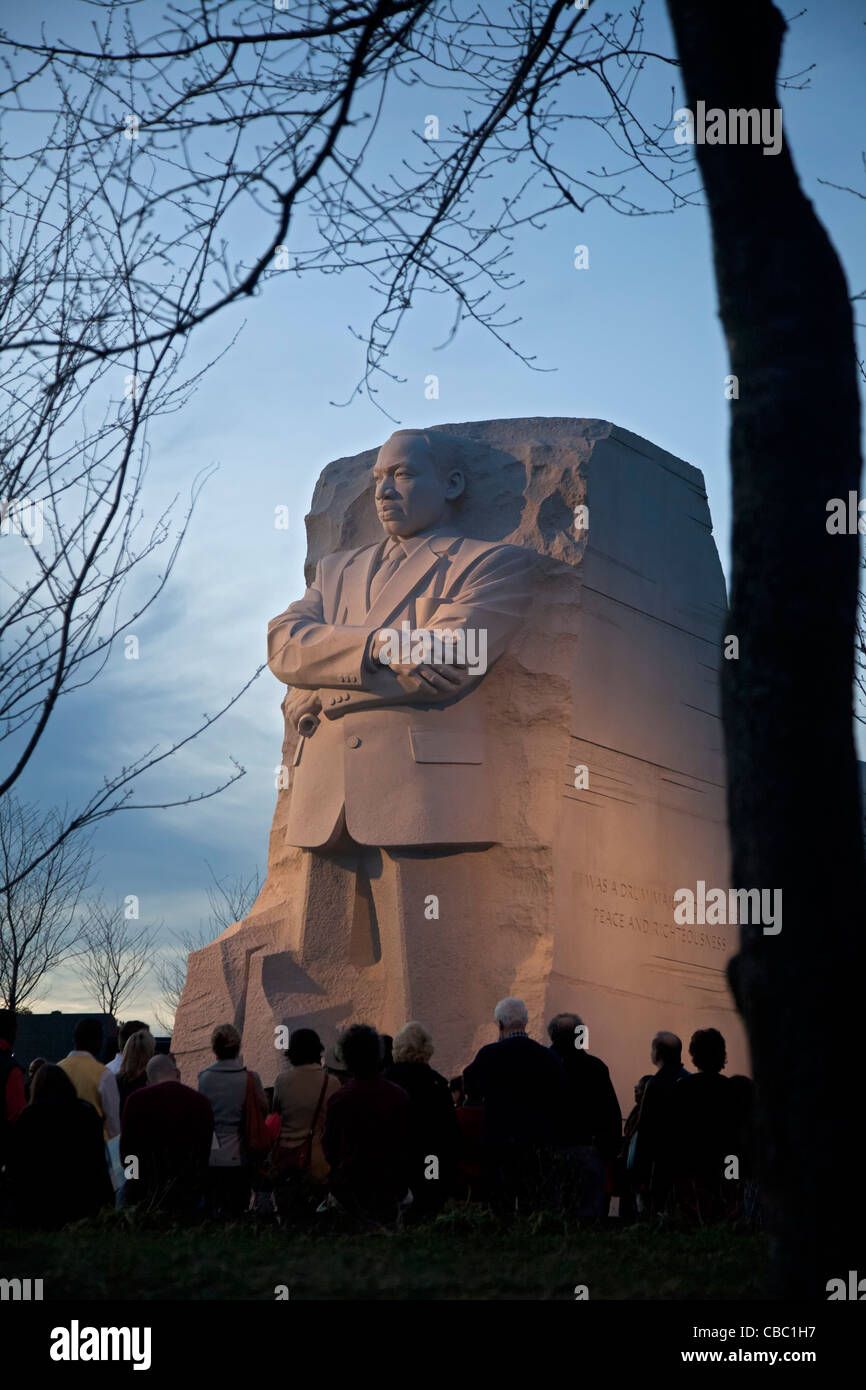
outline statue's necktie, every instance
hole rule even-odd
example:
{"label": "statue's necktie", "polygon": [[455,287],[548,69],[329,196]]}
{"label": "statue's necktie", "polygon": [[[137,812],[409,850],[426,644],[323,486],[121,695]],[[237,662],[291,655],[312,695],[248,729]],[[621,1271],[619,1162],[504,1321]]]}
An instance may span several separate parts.
{"label": "statue's necktie", "polygon": [[380,564],[372,579],[370,589],[370,607],[375,602],[385,585],[393,575],[406,557],[406,552],[399,540],[392,540],[390,552],[384,555]]}

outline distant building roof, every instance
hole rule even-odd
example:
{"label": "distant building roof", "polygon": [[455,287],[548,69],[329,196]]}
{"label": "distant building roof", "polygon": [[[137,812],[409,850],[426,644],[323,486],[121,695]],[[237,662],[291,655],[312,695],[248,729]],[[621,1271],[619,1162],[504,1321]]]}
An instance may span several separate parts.
{"label": "distant building roof", "polygon": [[107,1046],[107,1053],[101,1060],[109,1060],[116,1052],[117,1025],[111,1014],[77,1013],[65,1013],[54,1011],[46,1014],[18,1014],[14,1053],[17,1061],[26,1069],[35,1058],[42,1057],[48,1062],[56,1063],[66,1056],[74,1046],[73,1038],[75,1027],[84,1018],[98,1018],[102,1023],[104,1040]]}

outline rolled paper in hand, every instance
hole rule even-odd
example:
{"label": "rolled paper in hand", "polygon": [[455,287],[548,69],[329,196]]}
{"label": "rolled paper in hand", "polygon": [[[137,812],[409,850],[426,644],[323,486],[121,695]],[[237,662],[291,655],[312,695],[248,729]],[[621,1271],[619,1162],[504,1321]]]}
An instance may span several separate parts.
{"label": "rolled paper in hand", "polygon": [[301,716],[297,723],[297,730],[300,735],[304,737],[310,737],[314,732],[318,725],[318,720],[315,715],[308,713]]}

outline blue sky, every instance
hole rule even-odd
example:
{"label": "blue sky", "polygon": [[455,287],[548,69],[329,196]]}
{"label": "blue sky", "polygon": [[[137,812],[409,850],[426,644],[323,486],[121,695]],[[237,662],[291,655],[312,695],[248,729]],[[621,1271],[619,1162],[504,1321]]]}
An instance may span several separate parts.
{"label": "blue sky", "polygon": [[[141,659],[127,662],[119,643],[100,682],[64,701],[18,794],[47,805],[81,803],[104,776],[149,747],[184,735],[203,711],[213,712],[263,660],[266,622],[303,591],[304,518],[319,471],[329,460],[380,444],[396,425],[362,396],[344,410],[329,403],[348,398],[362,368],[362,349],[347,329],[367,324],[374,302],[363,277],[273,277],[262,295],[215,320],[195,345],[202,357],[239,338],[205,378],[188,407],[155,429],[146,505],[152,516],[175,491],[184,496],[202,467],[218,465],[200,500],[167,594],[135,629]],[[441,351],[451,314],[442,303],[421,302],[407,318],[389,365],[406,384],[382,386],[381,398],[397,422],[409,426],[508,416],[567,415],[605,418],[636,432],[704,470],[719,551],[727,572],[729,521],[724,345],[717,317],[706,212],[690,207],[670,216],[625,218],[596,203],[583,216],[558,214],[542,232],[523,231],[515,246],[514,267],[524,283],[509,300],[514,340],[551,372],[532,372],[476,326],[467,326]],[[233,756],[248,772],[228,793],[188,808],[120,814],[100,828],[98,881],[109,895],[138,894],[143,918],[163,923],[162,934],[196,927],[207,915],[207,859],[221,875],[264,870],[281,743],[280,687],[267,671],[233,711],[139,792],[137,800],[162,800],[213,787],[231,773]],[[784,49],[784,72],[815,65],[806,90],[783,92],[785,133],[802,180],[843,259],[852,291],[866,288],[866,203],[818,183],[820,178],[866,190],[863,165],[866,37],[860,0],[828,0],[794,22]],[[92,1008],[93,1003],[66,970],[56,975],[37,1008]],[[414,90],[402,97],[405,119],[420,126],[442,97]],[[673,48],[662,6],[654,4],[647,40],[667,53]],[[136,1000],[135,1012],[152,1019],[158,993],[151,981]],[[38,18],[66,33],[67,8],[52,4]],[[589,270],[573,269],[573,247],[589,246]],[[274,507],[290,506],[289,530],[274,529]],[[430,372],[439,376],[439,400],[425,399],[424,382]]]}

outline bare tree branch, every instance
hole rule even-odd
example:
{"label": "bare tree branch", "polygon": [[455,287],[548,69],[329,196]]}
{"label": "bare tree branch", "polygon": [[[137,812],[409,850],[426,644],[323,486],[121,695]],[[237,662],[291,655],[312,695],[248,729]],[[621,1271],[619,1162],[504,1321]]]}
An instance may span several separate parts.
{"label": "bare tree branch", "polygon": [[[53,810],[47,816],[9,796],[0,801],[0,997],[4,1007],[17,1010],[36,995],[45,975],[74,956],[81,940],[79,904],[90,878],[92,859],[87,837],[79,836],[74,842],[58,838],[59,818]],[[38,857],[38,868],[31,868],[32,858]]]}
{"label": "bare tree branch", "polygon": [[[642,120],[632,104],[646,67],[675,68],[677,59],[645,46],[642,3],[623,20],[607,13],[597,22],[565,0],[542,6],[522,0],[490,13],[475,4],[364,0],[349,6],[307,2],[279,12],[281,24],[239,0],[220,5],[218,32],[201,6],[175,6],[171,26],[137,37],[148,21],[138,13],[123,21],[123,44],[114,42],[123,6],[105,5],[98,46],[0,41],[10,79],[4,98],[18,118],[41,116],[48,84],[90,90],[70,133],[48,150],[52,170],[58,149],[88,158],[82,196],[99,206],[135,249],[131,284],[136,320],[107,311],[105,343],[68,322],[60,333],[45,321],[22,324],[8,340],[9,348],[51,351],[61,344],[78,350],[77,371],[106,357],[171,343],[280,274],[362,272],[381,302],[366,333],[362,384],[373,399],[403,317],[420,292],[452,297],[455,327],[471,318],[529,364],[534,359],[514,346],[500,296],[517,282],[508,265],[515,231],[563,208],[579,212],[596,199],[629,216],[672,211],[697,197],[691,157],[670,138],[670,124]],[[434,136],[410,131],[397,154],[387,116],[409,88],[464,112]],[[573,137],[574,121],[583,122],[593,152],[614,151],[615,167],[581,168],[586,152]],[[643,206],[625,191],[628,179],[642,179],[651,202]],[[33,63],[26,80],[14,69]],[[87,271],[100,287],[99,267]]]}
{"label": "bare tree branch", "polygon": [[78,969],[81,980],[103,1012],[116,1018],[128,1003],[153,965],[157,927],[127,918],[123,903],[108,903],[101,897],[86,903],[86,919],[81,933],[82,947]]}

